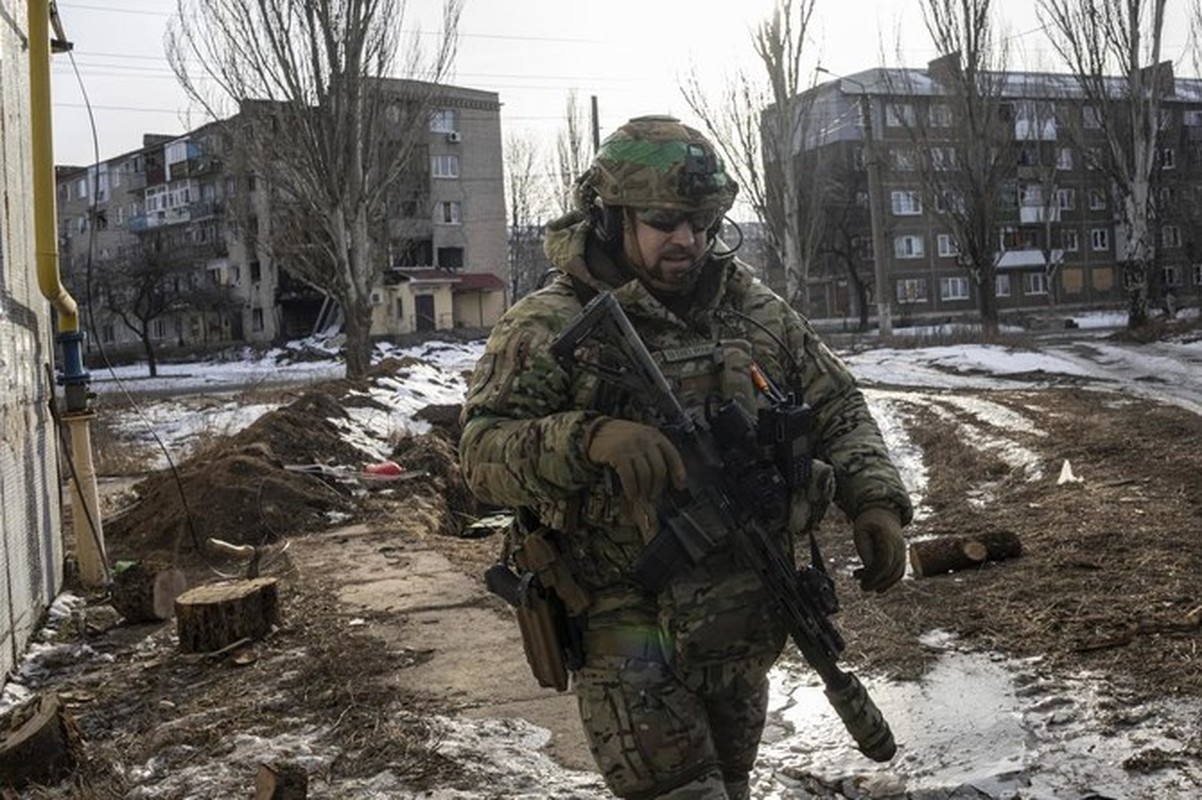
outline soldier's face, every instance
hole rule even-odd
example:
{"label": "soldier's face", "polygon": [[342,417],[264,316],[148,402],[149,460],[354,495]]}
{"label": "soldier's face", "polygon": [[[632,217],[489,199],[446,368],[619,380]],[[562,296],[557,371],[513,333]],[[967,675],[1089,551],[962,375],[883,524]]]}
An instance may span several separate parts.
{"label": "soldier's face", "polygon": [[712,215],[701,215],[659,210],[633,212],[635,239],[639,251],[644,278],[652,287],[665,291],[680,291],[691,287],[696,277],[696,272],[708,248],[709,242],[708,231],[714,220]]}

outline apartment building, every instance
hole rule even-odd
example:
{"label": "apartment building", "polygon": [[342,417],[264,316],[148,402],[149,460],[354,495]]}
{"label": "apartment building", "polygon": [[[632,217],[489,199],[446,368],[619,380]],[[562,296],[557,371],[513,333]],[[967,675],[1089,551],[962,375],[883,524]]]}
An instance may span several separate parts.
{"label": "apartment building", "polygon": [[[964,150],[938,61],[924,69],[872,69],[824,82],[803,94],[804,131],[796,162],[806,181],[818,174],[828,227],[810,281],[813,317],[855,317],[860,311],[856,283],[872,287],[874,264],[871,204],[878,203],[887,295],[895,322],[971,317],[977,313],[977,287],[960,259],[960,250],[948,218],[949,195],[936,196],[922,170],[960,168],[958,150]],[[1001,74],[994,102],[1011,153],[996,186],[996,296],[1000,315],[1015,319],[1076,308],[1122,306],[1126,300],[1120,263],[1124,249],[1120,200],[1104,168],[1105,143],[1096,111],[1083,100],[1072,76],[1040,73]],[[1202,81],[1171,77],[1163,84],[1159,157],[1153,181],[1155,256],[1150,292],[1153,304],[1170,295],[1202,299],[1202,194]]]}
{"label": "apartment building", "polygon": [[[89,167],[57,168],[60,258],[65,278],[89,308],[84,312],[92,341],[118,352],[142,347],[138,335],[107,307],[126,304],[152,316],[147,334],[156,350],[208,347],[233,343],[264,344],[308,335],[338,320],[338,311],[323,294],[273,258],[258,236],[260,226],[271,225],[271,194],[238,154],[232,119],[211,123],[179,136],[146,135],[141,147]],[[411,202],[389,209],[390,245],[386,272],[373,293],[373,335],[383,337],[454,329],[490,327],[506,308],[506,244],[499,105],[496,93],[439,85],[417,160],[427,166],[410,177],[417,184],[404,190]],[[154,288],[122,286],[139,264],[156,259],[160,279]],[[401,92],[409,81],[390,81]]]}

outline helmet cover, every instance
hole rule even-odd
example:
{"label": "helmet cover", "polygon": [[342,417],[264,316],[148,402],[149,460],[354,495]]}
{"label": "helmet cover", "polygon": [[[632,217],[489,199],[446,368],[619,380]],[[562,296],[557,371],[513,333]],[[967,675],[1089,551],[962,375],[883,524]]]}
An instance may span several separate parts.
{"label": "helmet cover", "polygon": [[[591,166],[579,179],[578,190],[591,190],[604,205],[684,211],[713,211],[721,215],[730,209],[739,187],[726,172],[722,161],[709,141],[697,130],[683,124],[674,117],[653,115],[634,118],[620,127],[604,140]],[[587,194],[579,198],[587,205]]]}

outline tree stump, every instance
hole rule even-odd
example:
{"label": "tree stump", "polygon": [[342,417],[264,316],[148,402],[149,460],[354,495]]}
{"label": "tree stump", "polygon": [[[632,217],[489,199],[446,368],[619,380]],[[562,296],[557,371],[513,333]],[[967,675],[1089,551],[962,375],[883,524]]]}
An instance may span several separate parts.
{"label": "tree stump", "polygon": [[224,581],[205,585],[186,591],[174,600],[180,649],[185,652],[205,653],[221,650],[243,639],[258,639],[269,633],[278,620],[277,580],[273,578]]}
{"label": "tree stump", "polygon": [[1022,551],[1021,543],[1016,535],[1009,531],[998,531],[969,536],[949,536],[910,542],[909,551],[910,562],[916,577],[926,577],[980,566],[987,561],[997,561],[1019,556]]}
{"label": "tree stump", "polygon": [[307,800],[308,774],[303,767],[293,762],[275,762],[271,764],[261,764],[256,779],[254,800]]}
{"label": "tree stump", "polygon": [[187,589],[187,580],[183,571],[173,567],[148,562],[139,561],[118,564],[114,570],[111,591],[111,603],[127,622],[136,623],[167,620],[173,616],[175,599]]}
{"label": "tree stump", "polygon": [[0,787],[19,789],[31,783],[48,784],[56,783],[66,777],[74,767],[76,758],[71,746],[75,741],[74,726],[62,707],[57,695],[47,693],[15,709],[9,722],[9,730],[0,740]]}

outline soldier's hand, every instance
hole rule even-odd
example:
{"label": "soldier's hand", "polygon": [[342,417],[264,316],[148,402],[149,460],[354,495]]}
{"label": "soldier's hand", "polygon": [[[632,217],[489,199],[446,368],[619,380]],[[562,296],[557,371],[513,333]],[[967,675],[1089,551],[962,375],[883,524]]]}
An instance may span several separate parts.
{"label": "soldier's hand", "polygon": [[587,445],[587,458],[595,464],[610,467],[617,473],[627,500],[644,502],[655,501],[670,483],[678,489],[685,485],[686,473],[684,463],[677,449],[665,435],[654,427],[622,419],[607,419],[600,422]]}
{"label": "soldier's hand", "polygon": [[889,509],[874,507],[865,510],[857,516],[853,524],[853,536],[855,546],[864,566],[853,573],[853,577],[859,579],[862,591],[883,592],[901,579],[904,573],[906,545],[901,533],[901,525],[897,514]]}

